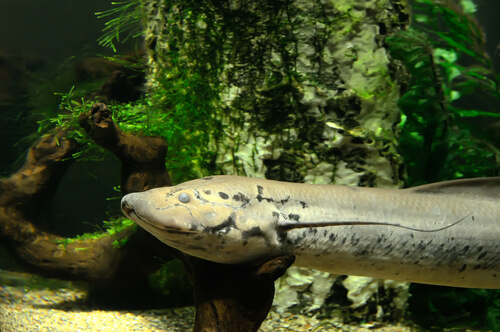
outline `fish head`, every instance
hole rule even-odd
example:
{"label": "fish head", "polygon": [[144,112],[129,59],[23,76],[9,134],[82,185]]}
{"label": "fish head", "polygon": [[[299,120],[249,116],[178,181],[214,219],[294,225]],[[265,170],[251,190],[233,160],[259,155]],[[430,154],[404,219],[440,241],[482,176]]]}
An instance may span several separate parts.
{"label": "fish head", "polygon": [[176,186],[158,188],[142,192],[128,194],[123,197],[121,202],[122,210],[126,216],[164,243],[190,255],[216,262],[233,264],[257,262],[279,254],[275,249],[279,246],[279,237],[276,231],[277,224],[272,217],[274,206],[256,200],[257,191],[241,182],[239,177],[222,176],[216,177],[204,178],[183,183]]}

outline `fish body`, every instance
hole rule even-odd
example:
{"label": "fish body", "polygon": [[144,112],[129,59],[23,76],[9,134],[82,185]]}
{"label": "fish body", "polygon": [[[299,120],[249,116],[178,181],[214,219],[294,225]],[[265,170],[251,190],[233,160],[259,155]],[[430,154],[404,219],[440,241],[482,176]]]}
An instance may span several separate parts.
{"label": "fish body", "polygon": [[386,189],[325,185],[300,184],[234,176],[212,176],[182,183],[176,186],[153,189],[145,192],[128,194],[122,200],[122,209],[126,215],[163,242],[188,254],[215,262],[234,264],[258,263],[282,255],[296,255],[296,265],[338,274],[358,275],[422,283],[463,287],[500,289],[500,178],[485,178],[450,181],[407,189]]}

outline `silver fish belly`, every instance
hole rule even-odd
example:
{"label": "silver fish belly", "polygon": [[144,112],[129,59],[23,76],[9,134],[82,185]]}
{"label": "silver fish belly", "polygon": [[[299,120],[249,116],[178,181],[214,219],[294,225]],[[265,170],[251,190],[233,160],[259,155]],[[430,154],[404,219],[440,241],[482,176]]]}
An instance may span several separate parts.
{"label": "silver fish belly", "polygon": [[451,181],[402,190],[352,187],[333,185],[309,185],[233,176],[214,176],[186,182],[172,187],[160,188],[124,196],[122,200],[122,209],[126,215],[166,244],[194,256],[221,263],[258,263],[273,257],[292,254],[296,256],[296,265],[339,274],[359,275],[441,285],[480,288],[500,288],[500,178],[489,178]]}

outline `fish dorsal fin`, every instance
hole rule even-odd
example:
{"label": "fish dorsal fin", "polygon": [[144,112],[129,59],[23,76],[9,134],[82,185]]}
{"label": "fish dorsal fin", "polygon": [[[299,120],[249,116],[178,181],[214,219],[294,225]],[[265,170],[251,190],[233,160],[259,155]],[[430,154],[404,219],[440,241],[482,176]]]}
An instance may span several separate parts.
{"label": "fish dorsal fin", "polygon": [[486,177],[484,178],[462,179],[428,184],[407,189],[403,189],[406,191],[411,191],[415,193],[429,194],[447,194],[464,196],[479,197],[495,199],[500,199],[500,177]]}

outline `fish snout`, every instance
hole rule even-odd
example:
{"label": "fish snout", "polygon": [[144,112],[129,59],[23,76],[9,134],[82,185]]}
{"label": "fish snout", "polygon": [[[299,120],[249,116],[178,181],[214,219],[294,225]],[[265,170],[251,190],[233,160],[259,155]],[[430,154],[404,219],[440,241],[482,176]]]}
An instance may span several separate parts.
{"label": "fish snout", "polygon": [[129,218],[133,219],[138,216],[136,210],[140,204],[138,204],[139,199],[138,194],[134,193],[132,193],[124,196],[121,201],[121,209],[124,214]]}

